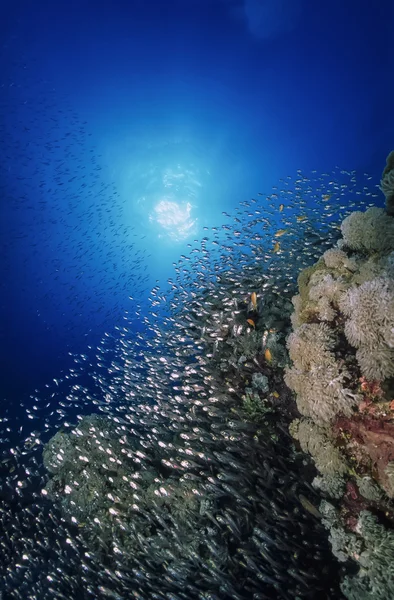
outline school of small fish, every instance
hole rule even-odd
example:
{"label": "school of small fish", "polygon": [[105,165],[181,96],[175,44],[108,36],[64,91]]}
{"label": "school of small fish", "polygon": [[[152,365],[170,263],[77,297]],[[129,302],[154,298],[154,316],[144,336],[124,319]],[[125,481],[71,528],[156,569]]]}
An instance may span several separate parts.
{"label": "school of small fish", "polygon": [[[378,196],[368,176],[336,169],[333,173],[288,176],[271,192],[241,203],[223,226],[205,227],[203,239],[180,258],[166,290],[154,286],[147,301],[138,302],[138,293],[119,325],[105,334],[99,344],[73,356],[73,366],[42,390],[32,390],[28,403],[21,403],[19,414],[4,407],[0,421],[0,599],[7,600],[137,599],[142,600],[242,600],[340,598],[338,568],[332,557],[326,531],[320,522],[319,497],[308,481],[303,457],[294,450],[286,425],[286,410],[290,411],[291,395],[282,382],[282,362],[297,274],[337,241],[338,225],[349,212],[375,204]],[[87,127],[72,114],[73,133],[61,139],[46,139],[42,142],[52,159],[42,168],[55,169],[58,187],[52,193],[65,199],[56,221],[67,229],[67,214],[80,211],[80,228],[96,217],[90,235],[91,257],[74,255],[75,267],[88,291],[110,285],[111,250],[129,260],[126,253],[128,232],[117,229],[105,211],[117,189],[100,178],[100,157],[77,158]],[[99,214],[67,193],[67,181],[81,176],[80,194],[98,194],[104,199]],[[142,290],[147,278],[142,258],[129,250],[133,267],[129,269],[130,280],[119,277],[122,286]],[[89,274],[89,262],[102,247],[103,238],[109,250],[100,277]],[[43,231],[51,212],[35,206]],[[246,410],[258,406],[258,419],[248,419]],[[94,188],[84,190],[82,167]],[[28,123],[35,137],[40,138],[35,123]],[[39,256],[40,250],[31,239],[33,255]],[[74,237],[59,239],[68,247]],[[27,198],[14,201],[26,207]]]}

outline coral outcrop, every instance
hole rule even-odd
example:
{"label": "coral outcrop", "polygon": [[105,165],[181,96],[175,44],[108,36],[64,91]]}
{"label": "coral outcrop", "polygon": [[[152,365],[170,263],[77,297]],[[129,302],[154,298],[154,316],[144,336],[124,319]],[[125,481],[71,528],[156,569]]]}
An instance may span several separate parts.
{"label": "coral outcrop", "polygon": [[343,579],[342,591],[349,600],[361,599],[372,600],[394,597],[394,504],[394,351],[394,151],[388,158],[381,184],[386,200],[386,209],[371,206],[364,212],[356,211],[346,217],[341,226],[342,237],[334,248],[325,251],[317,263],[301,272],[298,278],[298,293],[293,299],[292,332],[286,342],[292,364],[285,369],[285,383],[295,392],[297,407],[302,416],[290,424],[290,432],[305,452],[311,455],[319,474],[313,485],[335,504],[323,503],[320,508],[325,526],[329,529],[334,554],[342,561],[353,560],[359,567],[357,575]]}
{"label": "coral outcrop", "polygon": [[383,172],[381,182],[381,189],[385,195],[386,201],[386,209],[388,214],[394,215],[394,151],[392,151],[387,158],[386,162],[386,166]]}

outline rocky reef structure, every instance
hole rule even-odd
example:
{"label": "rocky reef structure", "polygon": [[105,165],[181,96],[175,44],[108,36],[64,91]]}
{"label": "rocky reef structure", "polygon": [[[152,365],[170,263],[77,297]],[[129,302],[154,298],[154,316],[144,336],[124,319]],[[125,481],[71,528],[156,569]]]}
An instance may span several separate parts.
{"label": "rocky reef structure", "polygon": [[386,162],[386,166],[382,174],[381,187],[386,199],[386,209],[388,214],[394,214],[394,151],[392,151],[387,158]]}
{"label": "rocky reef structure", "polygon": [[345,218],[341,226],[342,237],[333,248],[326,250],[315,264],[303,270],[298,277],[298,293],[293,299],[292,331],[286,341],[292,365],[285,368],[285,382],[294,391],[300,416],[291,423],[290,431],[303,451],[311,455],[320,474],[313,483],[327,499],[320,507],[324,523],[329,529],[334,554],[342,561],[353,560],[360,570],[352,577],[347,576],[340,587],[349,600],[394,598],[394,571],[392,564],[394,553],[394,241],[393,201],[394,197],[394,153],[390,153],[381,183],[386,199],[386,209],[371,206],[365,212],[355,211]]}

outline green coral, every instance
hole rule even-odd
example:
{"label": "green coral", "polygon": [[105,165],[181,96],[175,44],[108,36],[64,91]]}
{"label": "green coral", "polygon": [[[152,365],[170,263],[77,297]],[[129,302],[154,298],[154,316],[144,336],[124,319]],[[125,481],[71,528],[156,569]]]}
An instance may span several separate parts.
{"label": "green coral", "polygon": [[337,474],[332,475],[318,476],[313,479],[312,485],[318,490],[331,498],[338,499],[342,498],[345,490],[345,479],[341,476]]}
{"label": "green coral", "polygon": [[257,331],[253,331],[249,329],[241,334],[227,340],[227,342],[233,349],[234,358],[241,363],[248,359],[253,359],[261,349],[261,333]]}
{"label": "green coral", "polygon": [[323,516],[322,521],[323,525],[329,530],[329,540],[331,544],[333,553],[340,562],[346,562],[349,558],[353,558],[359,555],[363,546],[362,542],[356,534],[345,530],[338,513],[335,507],[330,502],[323,500],[319,506],[319,510]]}
{"label": "green coral", "polygon": [[339,511],[329,502],[323,500],[318,508],[322,516],[322,523],[329,531],[329,537],[333,553],[342,563],[350,560],[355,561],[359,566],[359,572],[354,576],[346,576],[341,584],[341,589],[347,600],[387,600],[394,597],[394,532],[380,524],[376,516],[366,509],[360,512],[354,531],[348,531],[345,527]]}
{"label": "green coral", "polygon": [[348,600],[387,600],[394,597],[394,531],[389,530],[379,523],[377,518],[368,511],[361,511],[356,530],[363,542],[363,548],[355,557],[361,568],[355,577],[346,577],[341,586],[342,591]]}
{"label": "green coral", "polygon": [[273,408],[265,398],[261,398],[260,395],[251,388],[245,388],[245,394],[242,398],[242,407],[246,417],[248,421],[249,420],[257,423],[264,422],[267,414],[273,413]]}

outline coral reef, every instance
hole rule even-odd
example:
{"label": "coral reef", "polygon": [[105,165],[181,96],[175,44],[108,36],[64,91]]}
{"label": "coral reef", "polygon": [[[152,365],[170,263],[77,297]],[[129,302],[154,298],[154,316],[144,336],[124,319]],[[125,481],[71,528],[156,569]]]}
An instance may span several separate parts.
{"label": "coral reef", "polygon": [[386,210],[372,206],[364,212],[356,211],[346,217],[341,226],[342,238],[313,265],[302,271],[298,278],[298,293],[293,299],[292,331],[286,342],[292,364],[285,369],[285,383],[295,392],[297,407],[302,416],[291,423],[290,432],[303,451],[311,456],[319,473],[313,482],[313,486],[336,505],[323,501],[320,506],[324,524],[329,530],[333,552],[340,561],[354,561],[359,568],[356,575],[344,577],[341,590],[349,600],[376,600],[394,597],[394,506],[392,500],[394,496],[394,268],[394,151],[388,158],[381,185],[386,198]]}
{"label": "coral reef", "polygon": [[342,562],[352,559],[360,566],[357,574],[353,576],[347,575],[340,586],[347,600],[386,600],[394,596],[394,531],[388,529],[378,522],[377,517],[367,510],[361,510],[350,531],[342,515],[331,503],[323,501],[319,507],[323,515],[323,522],[330,531],[330,539],[334,555]]}
{"label": "coral reef", "polygon": [[394,213],[394,150],[388,156],[386,161],[386,165],[384,170],[382,176],[380,187],[384,194],[386,199],[386,209],[388,214],[393,215]]}

